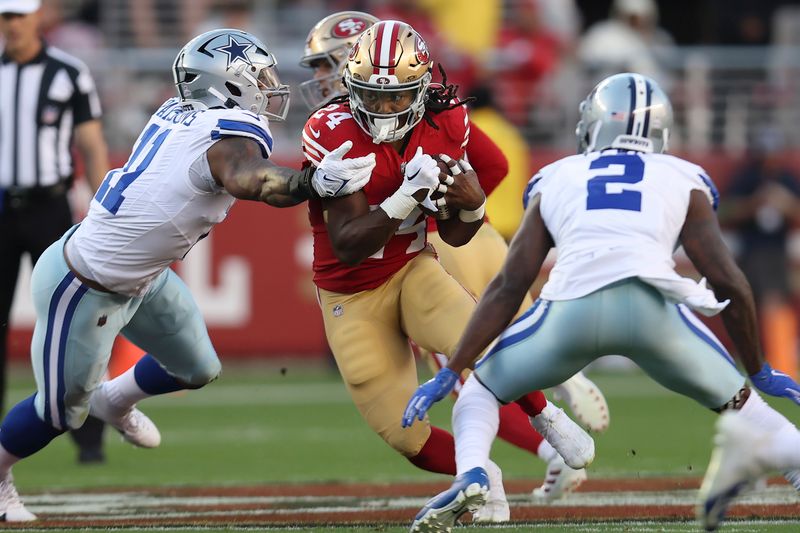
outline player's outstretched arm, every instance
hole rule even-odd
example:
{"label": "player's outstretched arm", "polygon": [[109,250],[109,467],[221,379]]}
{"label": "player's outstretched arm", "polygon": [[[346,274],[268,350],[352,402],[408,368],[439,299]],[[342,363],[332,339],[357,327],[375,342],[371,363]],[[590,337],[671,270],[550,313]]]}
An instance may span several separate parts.
{"label": "player's outstretched arm", "polygon": [[215,143],[207,152],[208,163],[215,180],[233,196],[242,199],[260,201],[276,207],[289,207],[311,198],[346,196],[364,187],[369,180],[374,166],[374,153],[366,157],[345,159],[341,157],[352,147],[348,141],[325,156],[318,167],[310,166],[300,171],[276,165],[263,158],[260,147],[255,142],[245,138],[228,138]]}
{"label": "player's outstretched arm", "polygon": [[738,356],[755,387],[765,394],[787,398],[800,405],[800,386],[789,376],[773,369],[765,362],[759,338],[756,309],[753,294],[745,276],[739,268],[723,241],[716,216],[705,194],[700,191],[692,191],[686,220],[679,238],[687,254],[697,269],[711,284],[717,297],[730,300],[730,304],[722,311],[721,315],[727,331],[735,346]]}
{"label": "player's outstretched arm", "polygon": [[705,277],[713,288],[715,294],[719,300],[729,299],[730,303],[721,313],[722,319],[746,370],[750,374],[758,372],[763,364],[763,354],[759,339],[756,309],[752,292],[747,279],[737,265],[732,255],[723,241],[717,217],[709,200],[702,191],[694,190],[691,194],[690,202],[685,222],[680,235],[680,240],[687,255],[701,275]]}
{"label": "player's outstretched arm", "polygon": [[508,255],[500,271],[490,283],[478,303],[447,367],[459,374],[466,368],[471,366],[478,357],[501,332],[508,326],[536,278],[549,251],[553,246],[553,241],[540,214],[538,194],[528,206],[521,226],[511,242]]}

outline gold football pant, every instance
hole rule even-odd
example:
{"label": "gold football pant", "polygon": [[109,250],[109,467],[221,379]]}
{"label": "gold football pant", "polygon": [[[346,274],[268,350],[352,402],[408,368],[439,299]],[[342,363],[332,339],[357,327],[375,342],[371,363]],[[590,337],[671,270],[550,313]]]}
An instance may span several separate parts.
{"label": "gold football pant", "polygon": [[[446,244],[436,232],[428,232],[428,240],[433,246],[443,267],[477,299],[481,296],[491,280],[500,270],[508,253],[508,245],[496,229],[488,223],[484,222],[478,232],[465,246],[455,247]],[[424,349],[419,352],[426,361],[433,374],[446,365],[447,357],[442,354],[431,353]],[[527,293],[514,319],[516,319],[534,303],[530,295]],[[461,380],[469,374],[467,370]],[[456,394],[461,386],[457,385]]]}
{"label": "gold football pant", "polygon": [[409,338],[426,350],[448,354],[453,352],[475,305],[473,297],[443,269],[431,250],[427,248],[379,287],[353,294],[345,294],[319,289],[320,302],[327,338],[344,381],[356,406],[371,428],[393,448],[408,458],[417,455],[430,435],[429,423],[415,423],[409,428],[401,428],[401,419],[407,403],[418,386],[415,361],[408,342]]}

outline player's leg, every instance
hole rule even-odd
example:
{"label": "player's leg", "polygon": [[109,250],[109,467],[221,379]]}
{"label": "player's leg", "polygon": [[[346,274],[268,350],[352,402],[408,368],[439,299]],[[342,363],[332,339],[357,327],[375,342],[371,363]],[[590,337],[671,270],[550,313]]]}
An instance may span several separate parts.
{"label": "player's leg", "polygon": [[452,436],[444,430],[429,426],[427,421],[405,429],[400,426],[406,404],[418,385],[416,366],[405,333],[401,330],[398,310],[400,283],[407,269],[403,269],[391,279],[375,289],[354,294],[341,294],[323,290],[319,291],[321,309],[327,338],[343,380],[357,408],[367,423],[385,442],[419,468],[438,473],[455,474],[454,445]]}
{"label": "player's leg", "polygon": [[[67,195],[60,195],[55,197],[41,198],[19,213],[19,226],[18,231],[19,239],[25,243],[25,249],[30,255],[32,263],[36,264],[39,258],[50,245],[60,239],[64,233],[73,226],[73,218]],[[105,460],[103,449],[103,438],[104,426],[103,422],[92,416],[88,416],[83,425],[68,432],[78,448],[78,463],[99,463]]]}
{"label": "player's leg", "polygon": [[[528,416],[516,402],[500,406],[499,415],[499,424],[497,436],[515,446],[540,457],[546,462],[557,456],[556,452],[532,426],[529,422]],[[440,353],[431,353],[425,359],[434,375],[447,364],[447,356]],[[471,372],[467,370],[453,389],[453,397],[457,399],[464,382]]]}
{"label": "player's leg", "polygon": [[79,427],[88,415],[90,390],[94,389],[103,377],[114,338],[124,324],[132,304],[129,299],[88,289],[68,269],[62,255],[64,238],[48,248],[34,269],[31,284],[37,319],[31,346],[31,356],[38,392],[19,403],[7,414],[0,427],[0,512],[5,512],[6,521],[24,521],[36,518],[24,509],[14,489],[10,473],[12,465],[44,448],[51,440],[66,430]]}
{"label": "player's leg", "polygon": [[[628,298],[634,345],[640,348],[631,352],[631,358],[653,378],[664,386],[691,398],[714,411],[731,413],[718,422],[717,447],[700,494],[701,502],[698,511],[701,520],[708,529],[716,528],[732,500],[751,485],[758,476],[769,470],[789,470],[800,466],[800,435],[793,424],[763,401],[757,393],[746,385],[745,379],[735,367],[733,360],[716,337],[686,306],[667,303],[655,289],[639,282],[628,283]],[[653,331],[658,331],[658,335],[647,335]]]}
{"label": "player's leg", "polygon": [[[475,304],[467,291],[452,279],[432,257],[423,253],[412,261],[401,292],[401,305],[402,321],[404,328],[417,343],[434,351],[444,353],[452,353],[470,316]],[[494,487],[489,496],[489,503],[498,508],[508,507],[499,477],[495,476]],[[541,410],[548,404],[540,390],[529,394],[537,399],[530,404],[538,404]],[[485,408],[494,413],[499,425],[498,405],[497,401],[492,405]],[[494,513],[493,521],[502,521],[507,512]],[[531,425],[522,417],[518,417],[515,422],[522,427]],[[484,467],[491,473],[493,469],[488,466],[488,455]],[[495,435],[497,428],[492,431],[487,431],[492,439]],[[575,427],[580,433],[585,434],[579,427]]]}
{"label": "player's leg", "polygon": [[536,391],[560,382],[577,372],[596,357],[595,346],[587,335],[574,335],[574,323],[588,323],[596,312],[592,303],[579,300],[560,302],[538,301],[502,333],[493,347],[476,363],[475,372],[479,382],[503,403],[517,402],[535,427],[571,468],[579,469],[590,463],[594,456],[593,440],[560,409],[530,391]]}
{"label": "player's leg", "polygon": [[154,447],[160,443],[160,435],[154,425],[142,424],[144,415],[134,407],[139,401],[152,396],[188,389],[198,389],[216,379],[221,370],[221,364],[212,345],[201,313],[187,286],[172,270],[168,269],[159,276],[142,299],[141,304],[122,332],[125,337],[147,352],[135,365],[121,375],[102,384],[92,396],[92,410],[102,419],[117,427],[122,423],[127,428],[123,434],[139,440],[139,446]]}
{"label": "player's leg", "polygon": [[[543,431],[561,434],[555,441],[562,447],[562,454],[569,456],[572,461],[584,460],[587,465],[593,457],[593,441],[581,428],[567,419],[571,426],[565,425],[563,420],[553,412],[554,406],[531,405],[542,401],[535,396],[528,396],[527,391],[537,388],[536,375],[544,375],[543,384],[560,378],[558,371],[550,369],[556,361],[567,368],[562,372],[574,372],[584,364],[580,357],[569,358],[584,348],[575,343],[574,335],[565,343],[567,350],[560,352],[555,349],[559,331],[559,320],[545,320],[549,305],[545,303],[536,306],[536,310],[526,314],[508,328],[494,349],[485,356],[482,363],[464,384],[453,411],[453,426],[456,439],[456,455],[458,476],[451,487],[428,502],[415,519],[411,530],[424,531],[428,524],[444,523],[445,519],[465,511],[467,506],[474,503],[470,495],[479,495],[482,486],[478,481],[481,475],[487,475],[486,468],[491,447],[499,422],[498,412],[499,400],[509,401],[519,397],[522,409],[542,411],[535,418],[548,420],[548,424],[539,424]],[[561,319],[567,324],[573,324],[572,319],[581,318],[580,307],[572,313],[568,303],[561,302]],[[503,383],[509,380],[503,373],[512,367],[514,376],[522,374],[530,377],[531,385],[519,380],[506,390]],[[584,441],[592,450],[579,450],[574,443]],[[494,390],[504,390],[506,397],[498,396]],[[487,382],[483,382],[482,371],[487,377]],[[556,410],[563,417],[563,411]]]}

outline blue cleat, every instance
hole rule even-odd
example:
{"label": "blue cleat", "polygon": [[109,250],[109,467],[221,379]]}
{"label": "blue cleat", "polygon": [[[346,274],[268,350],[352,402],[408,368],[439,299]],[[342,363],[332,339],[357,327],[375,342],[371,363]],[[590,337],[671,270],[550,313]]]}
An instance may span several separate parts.
{"label": "blue cleat", "polygon": [[456,477],[451,487],[428,501],[422,509],[416,516],[410,528],[410,533],[449,533],[458,518],[466,512],[474,512],[486,503],[489,491],[489,478],[485,468],[476,467]]}

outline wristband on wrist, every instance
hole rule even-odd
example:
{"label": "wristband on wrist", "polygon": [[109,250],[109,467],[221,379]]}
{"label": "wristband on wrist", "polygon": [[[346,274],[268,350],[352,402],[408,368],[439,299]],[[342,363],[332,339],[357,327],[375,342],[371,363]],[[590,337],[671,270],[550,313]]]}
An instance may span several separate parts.
{"label": "wristband on wrist", "polygon": [[389,217],[395,219],[402,220],[406,219],[418,204],[417,200],[412,197],[405,194],[398,190],[382,202],[379,207],[386,212]]}
{"label": "wristband on wrist", "polygon": [[288,181],[289,195],[295,198],[302,199],[310,199],[321,198],[312,185],[312,179],[316,169],[313,165],[309,165],[299,172],[295,172],[290,176]]}
{"label": "wristband on wrist", "polygon": [[469,223],[475,222],[483,219],[485,215],[486,198],[483,202],[477,209],[473,210],[460,210],[458,214],[459,218],[462,222]]}

